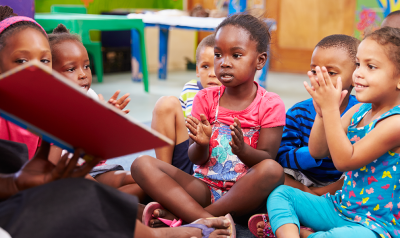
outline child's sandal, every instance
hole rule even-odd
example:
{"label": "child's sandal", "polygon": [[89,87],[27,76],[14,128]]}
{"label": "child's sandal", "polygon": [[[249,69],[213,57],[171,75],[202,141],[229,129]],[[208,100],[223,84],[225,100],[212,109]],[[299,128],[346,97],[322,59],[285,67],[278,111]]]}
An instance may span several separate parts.
{"label": "child's sandal", "polygon": [[[155,202],[150,202],[152,203],[147,204],[143,212],[142,219],[142,223],[147,226],[150,226],[150,220],[154,218],[153,214],[156,209],[164,209],[159,203]],[[177,220],[175,219],[172,221],[167,219],[161,218],[156,218],[165,224],[170,227],[176,227],[181,226],[182,222],[182,220],[181,219]]]}
{"label": "child's sandal", "polygon": [[257,232],[257,224],[262,221],[264,222],[263,234],[263,238],[269,237],[271,238],[275,238],[275,236],[273,232],[270,224],[268,215],[266,214],[258,214],[251,216],[248,222],[248,227],[252,234],[258,237]]}

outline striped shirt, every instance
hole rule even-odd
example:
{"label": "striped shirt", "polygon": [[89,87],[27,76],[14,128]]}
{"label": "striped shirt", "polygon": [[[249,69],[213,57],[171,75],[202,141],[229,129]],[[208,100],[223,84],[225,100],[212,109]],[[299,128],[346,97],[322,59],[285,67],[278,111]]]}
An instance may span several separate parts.
{"label": "striped shirt", "polygon": [[[283,132],[281,144],[277,156],[277,160],[283,167],[298,170],[312,180],[323,182],[332,182],[337,180],[341,177],[342,173],[335,168],[332,160],[327,157],[322,159],[315,159],[310,156],[308,145],[310,132],[313,125],[316,114],[316,112],[313,105],[312,98],[298,103],[288,110],[286,114],[286,125]],[[354,96],[350,94],[349,102],[343,114],[358,102]]]}
{"label": "striped shirt", "polygon": [[194,79],[185,84],[182,91],[179,99],[180,101],[183,112],[185,118],[190,115],[191,115],[191,112],[195,95],[203,88],[200,82]]}

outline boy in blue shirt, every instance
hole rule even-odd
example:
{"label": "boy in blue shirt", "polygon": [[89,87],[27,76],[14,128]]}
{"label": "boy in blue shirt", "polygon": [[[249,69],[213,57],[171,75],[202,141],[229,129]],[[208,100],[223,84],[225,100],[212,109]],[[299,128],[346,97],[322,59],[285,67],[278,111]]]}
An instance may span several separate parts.
{"label": "boy in blue shirt", "polygon": [[[285,177],[285,184],[314,194],[321,195],[327,192],[334,192],[342,186],[343,182],[340,178],[342,173],[335,168],[333,162],[330,158],[318,159],[311,158],[308,148],[308,143],[309,137],[316,113],[313,104],[312,98],[298,103],[288,110],[286,116],[286,125],[284,128],[281,144],[277,157],[277,161],[284,167]],[[353,88],[352,76],[356,66],[356,58],[357,48],[360,41],[353,37],[345,35],[332,35],[324,38],[315,47],[311,60],[311,72],[315,73],[315,66],[326,66],[334,84],[336,84],[336,78],[341,77],[343,85],[343,90],[349,90],[341,105],[341,116],[358,102],[354,96],[349,94]]]}

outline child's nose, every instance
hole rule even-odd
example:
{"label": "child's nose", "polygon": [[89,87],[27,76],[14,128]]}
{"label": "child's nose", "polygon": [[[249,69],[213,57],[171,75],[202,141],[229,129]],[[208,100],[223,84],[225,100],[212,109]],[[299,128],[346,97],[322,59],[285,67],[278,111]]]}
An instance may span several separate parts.
{"label": "child's nose", "polygon": [[216,77],[216,75],[214,69],[211,69],[209,72],[208,76],[211,77]]}
{"label": "child's nose", "polygon": [[225,60],[227,59],[223,60],[223,63],[222,61],[221,67],[232,67],[231,62],[230,64],[229,60]]}

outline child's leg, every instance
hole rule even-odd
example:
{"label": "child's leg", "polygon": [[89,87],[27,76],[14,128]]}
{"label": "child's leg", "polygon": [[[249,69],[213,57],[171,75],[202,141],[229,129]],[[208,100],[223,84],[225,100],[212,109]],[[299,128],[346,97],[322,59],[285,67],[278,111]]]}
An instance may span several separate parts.
{"label": "child's leg", "polygon": [[131,168],[132,176],[137,183],[144,191],[148,195],[168,210],[186,222],[192,222],[200,218],[214,217],[212,215],[203,209],[203,208],[211,203],[211,194],[207,185],[200,180],[188,174],[169,164],[149,156],[145,155],[137,158],[132,164]]}
{"label": "child's leg", "polygon": [[[344,229],[349,226],[354,227],[362,226],[352,222],[344,220],[335,212],[333,204],[329,198],[322,197],[313,195],[291,187],[283,185],[275,189],[268,198],[267,207],[271,225],[276,236],[280,238],[285,237],[299,237],[299,232],[300,224],[311,228],[317,232],[308,237],[325,237],[324,235],[318,236],[315,235],[335,233],[340,229]],[[344,237],[339,235],[340,236],[325,236],[328,237]],[[357,235],[355,236],[348,236],[351,237],[358,237]]]}
{"label": "child's leg", "polygon": [[335,191],[341,190],[343,185],[344,179],[345,178],[342,178],[337,181],[326,186],[322,187],[318,187],[310,188],[315,194],[320,196],[329,192],[332,196],[333,195],[337,192]]}
{"label": "child's leg", "polygon": [[[189,139],[188,132],[185,125],[185,118],[184,118],[180,102],[178,98],[171,96],[164,96],[159,99],[154,107],[151,126],[151,128],[159,132],[174,141],[174,145],[178,145],[183,142]],[[172,164],[172,159],[174,150],[174,146],[166,146],[164,147],[155,149],[157,159],[159,159],[167,163]]]}
{"label": "child's leg", "polygon": [[106,172],[95,177],[95,180],[99,182],[100,183],[108,185],[128,194],[134,195],[138,197],[139,201],[142,202],[146,199],[146,195],[143,190],[139,187],[133,179],[130,172],[121,170],[116,170],[118,171],[112,171]]}
{"label": "child's leg", "polygon": [[291,187],[299,189],[302,191],[307,192],[311,194],[317,195],[317,193],[316,193],[309,188],[305,185],[300,182],[295,180],[294,178],[287,174],[285,174],[285,180],[284,185],[290,186]]}
{"label": "child's leg", "polygon": [[215,216],[220,216],[229,213],[233,216],[237,217],[249,214],[257,210],[260,206],[264,206],[266,200],[271,192],[278,186],[284,184],[284,177],[283,168],[275,161],[270,159],[266,159],[251,168],[246,175],[236,182],[234,186],[227,193],[214,203],[204,209]]}

